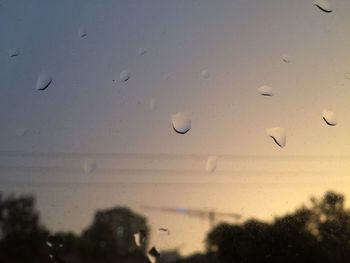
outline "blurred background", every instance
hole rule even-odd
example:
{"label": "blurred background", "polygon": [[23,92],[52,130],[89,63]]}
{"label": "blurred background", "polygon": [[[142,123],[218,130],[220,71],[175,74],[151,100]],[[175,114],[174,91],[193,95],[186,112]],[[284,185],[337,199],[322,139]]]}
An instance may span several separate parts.
{"label": "blurred background", "polygon": [[[345,0],[291,1],[256,0],[214,1],[199,0],[187,1],[84,1],[0,0],[0,121],[0,189],[4,206],[24,202],[30,209],[27,229],[35,229],[36,237],[28,236],[25,243],[36,247],[45,260],[99,260],[112,260],[130,255],[147,256],[153,246],[178,258],[198,253],[203,257],[192,260],[217,260],[233,262],[256,262],[230,255],[234,245],[212,240],[215,230],[231,233],[233,225],[244,231],[251,218],[270,227],[290,213],[301,225],[319,225],[319,221],[340,220],[347,230],[346,197],[349,191],[350,149],[350,118],[349,112],[350,82],[350,38],[348,33],[350,2]],[[11,241],[0,248],[7,262],[15,261],[19,253],[11,254],[8,247],[15,248],[23,226],[15,227]],[[71,250],[61,251],[60,241],[48,248],[46,241],[50,237],[72,240]],[[6,229],[20,218],[15,211],[11,220],[1,216],[2,240],[6,240]],[[140,247],[136,246],[133,234],[142,229],[147,232],[147,241]],[[318,246],[322,235],[308,226],[307,233],[311,235],[313,249]],[[99,230],[100,213],[109,215],[102,237],[94,236]],[[336,206],[332,211],[342,211],[335,216],[323,216],[322,204]],[[298,212],[304,205],[313,216],[300,220]],[[344,261],[348,248],[344,247],[331,259]],[[222,256],[220,247],[229,247],[231,252]],[[269,262],[277,257],[265,251]],[[333,197],[341,203],[340,208],[330,201]],[[270,242],[260,238],[256,245]],[[229,229],[219,227],[221,223],[229,224]],[[336,241],[345,246],[346,238]],[[255,260],[263,263],[261,254]]]}

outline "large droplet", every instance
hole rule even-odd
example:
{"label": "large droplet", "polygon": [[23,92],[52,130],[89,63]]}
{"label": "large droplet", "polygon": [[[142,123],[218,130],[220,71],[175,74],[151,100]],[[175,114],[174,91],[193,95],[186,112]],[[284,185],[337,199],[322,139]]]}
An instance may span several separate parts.
{"label": "large droplet", "polygon": [[209,156],[206,163],[206,167],[205,168],[208,173],[212,173],[216,170],[217,166],[218,159],[217,156]]}
{"label": "large droplet", "polygon": [[261,86],[258,88],[258,92],[262,95],[265,96],[272,96],[274,95],[272,87],[265,85]]}
{"label": "large droplet", "polygon": [[329,13],[333,11],[332,8],[332,7],[329,1],[323,0],[317,0],[313,2],[314,5],[318,7],[318,8],[324,12]]}
{"label": "large droplet", "polygon": [[92,173],[96,170],[97,166],[96,162],[94,160],[90,159],[85,159],[84,162],[84,166],[83,166],[85,174],[87,175]]}
{"label": "large droplet", "polygon": [[123,70],[120,74],[120,80],[124,82],[125,82],[129,80],[131,76],[131,72],[128,70]]}
{"label": "large droplet", "polygon": [[326,123],[331,126],[333,126],[337,125],[337,120],[334,112],[330,111],[326,109],[324,109],[322,113],[323,118]]}
{"label": "large droplet", "polygon": [[49,74],[45,73],[39,73],[37,78],[36,87],[37,90],[45,90],[49,87],[52,82],[52,78]]}
{"label": "large droplet", "polygon": [[78,36],[82,38],[86,37],[87,36],[87,32],[85,28],[82,27],[78,29]]}
{"label": "large droplet", "polygon": [[172,123],[174,131],[180,134],[184,134],[188,132],[191,128],[191,120],[186,112],[179,112],[177,113],[172,115]]}
{"label": "large droplet", "polygon": [[290,63],[291,61],[291,59],[289,55],[285,53],[286,54],[282,54],[281,59],[282,57],[282,61],[286,63]]}
{"label": "large droplet", "polygon": [[17,48],[13,48],[8,50],[9,57],[13,58],[11,57],[16,57],[20,55],[20,50]]}
{"label": "large droplet", "polygon": [[145,243],[146,239],[146,232],[143,230],[138,231],[140,232],[134,233],[134,238],[135,244],[139,247],[143,245]]}
{"label": "large droplet", "polygon": [[348,72],[344,74],[344,76],[345,78],[350,80],[350,72]]}
{"label": "large droplet", "polygon": [[155,247],[152,247],[148,252],[148,257],[151,263],[156,263],[160,257],[160,254]]}
{"label": "large droplet", "polygon": [[205,69],[201,71],[201,76],[206,79],[210,77],[210,72],[206,69]]}
{"label": "large droplet", "polygon": [[278,146],[283,147],[286,145],[286,132],[284,128],[278,127],[275,127],[267,129],[266,130],[267,135],[271,137],[275,142]]}
{"label": "large droplet", "polygon": [[138,51],[138,55],[141,56],[145,55],[147,52],[148,51],[144,48],[139,48]]}

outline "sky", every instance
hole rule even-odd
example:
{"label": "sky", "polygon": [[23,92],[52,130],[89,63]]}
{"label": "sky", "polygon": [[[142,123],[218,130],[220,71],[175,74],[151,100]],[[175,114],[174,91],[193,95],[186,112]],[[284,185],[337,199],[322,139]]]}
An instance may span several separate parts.
{"label": "sky", "polygon": [[[53,230],[72,230],[78,233],[90,223],[95,210],[118,205],[125,205],[146,216],[153,231],[150,243],[161,249],[178,248],[184,254],[202,250],[208,222],[183,215],[161,213],[142,209],[142,205],[204,209],[241,213],[244,219],[253,217],[265,220],[291,212],[314,195],[320,197],[327,190],[332,189],[348,195],[350,162],[350,80],[345,77],[350,71],[349,0],[331,0],[333,13],[326,13],[314,6],[312,1],[299,0],[171,1],[139,1],[133,0],[77,1],[1,0],[0,5],[0,122],[0,190],[7,193],[34,193],[44,223]],[[173,132],[171,116],[178,112],[186,112],[191,118],[191,130],[183,135]],[[266,128],[281,127],[286,130],[286,145],[281,149],[266,133]],[[52,76],[52,82],[44,92],[36,89],[37,74]],[[324,108],[335,112],[338,124],[330,127],[321,119]],[[218,157],[217,170],[211,174],[205,170],[206,159],[213,155]],[[262,96],[256,91],[262,84],[273,87],[274,96]],[[84,173],[84,162],[87,158],[96,163],[97,169],[89,174]],[[157,236],[155,230],[160,227],[170,228],[170,237]],[[119,76],[125,69],[131,73],[130,79],[124,83]],[[21,52],[15,57],[9,57],[9,49],[17,49]],[[286,64],[282,59],[282,54],[288,54],[292,61]],[[201,75],[203,70],[209,71],[209,78]],[[148,51],[140,56],[139,48]],[[84,38],[78,34],[82,31],[87,32]]]}

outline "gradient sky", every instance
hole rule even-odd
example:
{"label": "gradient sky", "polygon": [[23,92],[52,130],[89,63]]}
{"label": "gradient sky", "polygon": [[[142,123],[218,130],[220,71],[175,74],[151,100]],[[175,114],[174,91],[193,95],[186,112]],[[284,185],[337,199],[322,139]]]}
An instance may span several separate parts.
{"label": "gradient sky", "polygon": [[[0,5],[0,124],[0,191],[35,194],[44,223],[54,230],[73,230],[78,232],[89,224],[96,209],[119,205],[126,205],[147,216],[152,228],[166,227],[171,230],[171,237],[161,237],[153,233],[151,243],[162,249],[180,247],[183,254],[203,249],[203,239],[208,228],[207,222],[181,215],[165,214],[141,210],[140,205],[200,208],[242,213],[244,218],[255,217],[266,220],[293,210],[313,195],[321,196],[328,188],[349,194],[350,146],[350,81],[343,76],[350,71],[350,2],[345,0],[331,0],[334,12],[326,14],[306,0],[156,1],[85,1],[1,0]],[[183,111],[191,115],[192,129],[185,135],[176,134],[171,127],[171,114]],[[283,126],[287,132],[287,146],[281,150],[266,134],[265,128]],[[48,72],[54,80],[46,91],[36,91],[35,85],[38,72]],[[337,113],[338,126],[328,127],[321,118],[324,107]],[[205,162],[208,155],[218,155],[218,170],[212,174],[205,173]],[[82,169],[85,156],[96,160],[98,169],[87,176]],[[256,89],[262,85],[271,85],[276,93],[273,97],[260,96]],[[122,84],[118,74],[126,69],[131,70],[131,79]],[[21,55],[10,59],[7,51],[18,47]],[[292,61],[288,64],[280,60],[283,53],[289,54]],[[37,153],[35,155],[3,154],[8,151]],[[87,37],[79,38],[78,30],[85,27]],[[209,70],[211,76],[206,79],[200,75],[203,69]],[[142,56],[138,55],[138,48],[145,48],[148,52]],[[156,109],[152,110],[149,103],[156,100]],[[84,153],[68,157],[62,153]],[[18,134],[21,129],[27,130],[23,137]]]}

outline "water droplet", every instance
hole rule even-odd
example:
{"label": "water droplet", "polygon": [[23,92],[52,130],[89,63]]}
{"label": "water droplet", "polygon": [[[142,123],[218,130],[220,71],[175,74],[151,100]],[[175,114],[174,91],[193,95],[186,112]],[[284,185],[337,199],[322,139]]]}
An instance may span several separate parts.
{"label": "water droplet", "polygon": [[206,79],[210,77],[210,72],[206,69],[201,71],[201,76]]}
{"label": "water droplet", "polygon": [[344,75],[345,78],[350,80],[350,72],[346,73]]}
{"label": "water droplet", "polygon": [[12,48],[11,50],[10,48],[8,52],[9,56],[10,57],[13,58],[11,57],[16,57],[20,55],[20,50],[17,48]]}
{"label": "water droplet", "polygon": [[291,59],[289,55],[287,54],[282,54],[281,59],[282,57],[282,61],[286,63],[290,63],[291,61]]}
{"label": "water droplet", "polygon": [[158,234],[163,235],[170,235],[170,230],[166,228],[159,228],[158,230]]}
{"label": "water droplet", "polygon": [[138,55],[142,56],[146,54],[147,52],[148,51],[144,48],[139,48],[138,51]]}
{"label": "water droplet", "polygon": [[53,254],[49,254],[50,259],[53,259],[54,257],[54,255]]}
{"label": "water droplet", "polygon": [[333,12],[332,7],[329,1],[323,0],[317,0],[312,3],[319,8],[321,10],[327,13]]}
{"label": "water droplet", "polygon": [[337,120],[334,112],[330,111],[326,109],[324,109],[322,115],[324,120],[329,126],[333,126],[337,125]]}
{"label": "water droplet", "polygon": [[135,242],[138,247],[142,246],[145,243],[146,239],[146,232],[143,230],[138,231],[140,232],[134,233],[134,238]]}
{"label": "water droplet", "polygon": [[94,160],[90,159],[85,159],[84,162],[84,168],[83,166],[85,174],[90,174],[96,170],[97,166],[96,162]]}
{"label": "water droplet", "polygon": [[274,95],[272,87],[265,85],[264,85],[260,87],[259,86],[258,91],[259,93],[264,96],[272,96]]}
{"label": "water droplet", "polygon": [[86,37],[87,36],[87,32],[85,28],[81,27],[83,28],[79,28],[78,32],[78,36],[82,38]]}
{"label": "water droplet", "polygon": [[47,241],[46,240],[46,245],[51,248],[52,246],[53,248],[53,244],[51,242]]}
{"label": "water droplet", "polygon": [[217,167],[217,163],[218,159],[217,156],[209,156],[207,160],[206,167],[205,167],[207,172],[209,173],[213,173],[216,169]]}
{"label": "water droplet", "polygon": [[188,132],[191,128],[191,121],[187,113],[183,112],[179,112],[177,113],[172,115],[172,123],[174,131],[180,134],[184,134]]}
{"label": "water droplet", "polygon": [[123,70],[120,74],[120,81],[121,79],[124,83],[125,82],[129,80],[131,76],[131,72],[128,70]]}
{"label": "water droplet", "polygon": [[284,128],[278,127],[275,127],[267,129],[266,130],[267,135],[271,137],[275,142],[278,146],[283,147],[286,145],[286,132]]}
{"label": "water droplet", "polygon": [[36,84],[36,89],[39,90],[45,90],[49,87],[52,82],[52,77],[46,73],[39,73],[38,76]]}
{"label": "water droplet", "polygon": [[30,129],[24,128],[18,128],[16,131],[16,135],[19,136],[24,136],[28,134],[29,130]]}
{"label": "water droplet", "polygon": [[160,254],[155,247],[152,247],[148,252],[148,257],[151,262],[152,263],[156,263],[158,260],[160,256]]}
{"label": "water droplet", "polygon": [[150,107],[151,111],[155,111],[157,108],[157,103],[155,99],[153,98],[151,98],[150,103]]}

